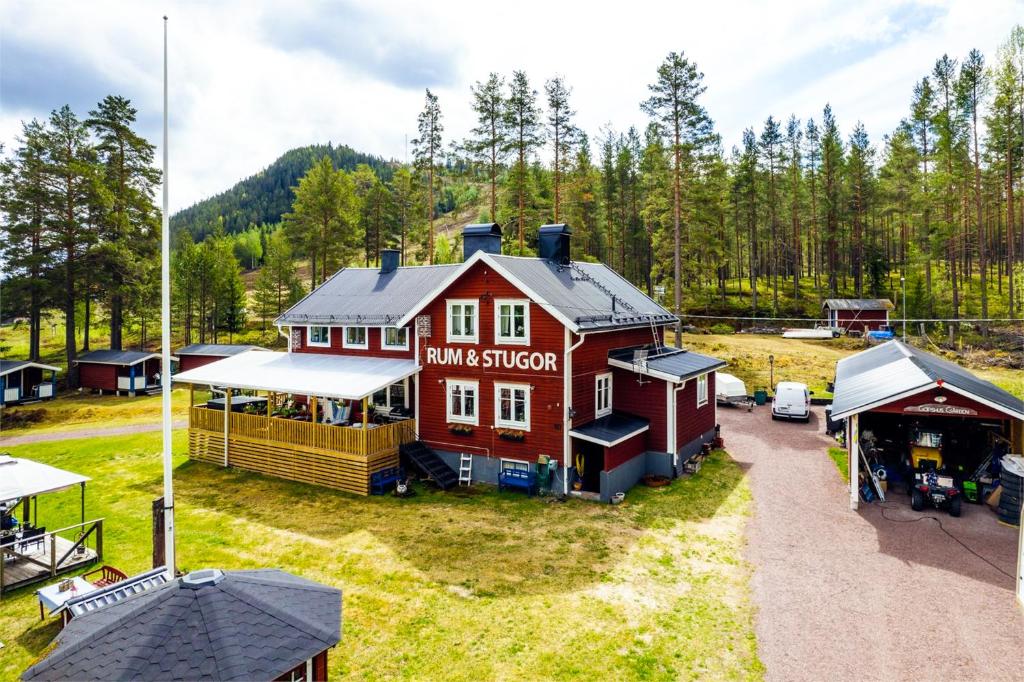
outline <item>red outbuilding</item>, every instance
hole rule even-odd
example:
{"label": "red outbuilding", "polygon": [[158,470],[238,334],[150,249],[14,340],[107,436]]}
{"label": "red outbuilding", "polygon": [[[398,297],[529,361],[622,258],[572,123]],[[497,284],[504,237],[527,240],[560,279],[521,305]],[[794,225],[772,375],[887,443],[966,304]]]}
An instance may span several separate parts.
{"label": "red outbuilding", "polygon": [[[158,390],[161,385],[160,371],[161,365],[161,357],[159,352],[135,351],[95,350],[80,356],[75,361],[79,369],[79,384],[81,388],[118,394],[126,394],[130,396]],[[177,361],[176,356],[171,359]]]}
{"label": "red outbuilding", "polygon": [[830,327],[848,332],[863,333],[880,330],[889,326],[889,312],[894,309],[893,303],[887,299],[826,299],[822,305],[822,309],[827,318]]}
{"label": "red outbuilding", "polygon": [[200,343],[191,344],[180,349],[175,353],[178,358],[178,371],[186,371],[228,357],[251,350],[258,350],[265,351],[269,349],[253,345],[241,344],[209,344]]}

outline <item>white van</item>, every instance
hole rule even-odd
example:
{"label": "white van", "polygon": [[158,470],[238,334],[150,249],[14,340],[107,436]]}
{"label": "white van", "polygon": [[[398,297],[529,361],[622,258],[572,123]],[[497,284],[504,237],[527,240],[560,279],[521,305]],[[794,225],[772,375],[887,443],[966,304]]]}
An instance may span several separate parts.
{"label": "white van", "polygon": [[772,419],[787,419],[800,420],[805,422],[809,421],[810,411],[810,393],[806,385],[798,382],[778,382],[772,404]]}

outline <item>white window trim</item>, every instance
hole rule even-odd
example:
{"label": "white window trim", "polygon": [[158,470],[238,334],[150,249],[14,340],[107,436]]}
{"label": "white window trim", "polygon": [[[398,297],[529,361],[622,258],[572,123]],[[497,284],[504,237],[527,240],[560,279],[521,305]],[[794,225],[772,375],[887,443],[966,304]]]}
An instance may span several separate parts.
{"label": "white window trim", "polygon": [[[530,299],[512,299],[504,298],[494,300],[495,342],[496,345],[530,345]],[[512,337],[503,337],[500,332],[501,324],[501,320],[500,309],[502,305],[521,305],[524,307],[524,325],[525,337],[521,339]]]}
{"label": "white window trim", "polygon": [[[368,328],[364,326],[353,325],[343,327],[342,347],[346,349],[356,349],[369,350],[369,337]],[[360,344],[353,344],[348,342],[347,335],[347,331],[350,329],[357,329],[361,327],[364,331],[364,343]]]}
{"label": "white window trim", "polygon": [[[467,424],[476,426],[479,425],[479,419],[481,403],[481,398],[479,388],[479,382],[475,381],[454,379],[445,379],[445,400],[446,420],[450,423],[456,423]],[[452,388],[456,385],[473,388],[475,399],[475,413],[473,417],[469,418],[462,415],[453,415],[451,412],[451,394]]]}
{"label": "white window trim", "polygon": [[[409,341],[410,331],[408,327],[380,327],[381,343],[381,350],[402,351],[407,351],[409,348]],[[386,331],[389,329],[405,329],[405,341],[404,345],[388,345],[386,342]]]}
{"label": "white window trim", "polygon": [[499,458],[499,471],[500,471],[506,468],[505,464],[506,462],[518,465],[522,465],[525,467],[521,470],[532,471],[532,463],[528,461],[524,460],[508,458]]}
{"label": "white window trim", "polygon": [[[505,428],[526,431],[530,431],[531,419],[531,388],[529,384],[517,383],[500,383],[494,382],[494,425],[499,428]],[[500,419],[500,392],[502,388],[513,389],[520,389],[524,391],[525,401],[525,423],[507,421]]]}
{"label": "white window trim", "polygon": [[[390,411],[390,410],[399,405],[391,405],[391,394],[390,390],[393,385],[398,384],[402,384],[404,389],[403,396],[402,407],[408,407],[409,397],[409,381],[408,377],[402,380],[386,386],[381,391],[385,392],[385,403],[384,405],[374,402],[377,407],[384,407]],[[372,402],[375,394],[374,394],[370,396]]]}
{"label": "white window trim", "polygon": [[[332,331],[331,327],[322,325],[311,325],[306,327],[306,346],[311,347],[325,347],[329,348],[331,345],[331,337]],[[326,328],[327,332],[327,342],[316,342],[312,341],[312,337],[311,330],[316,327]]]}
{"label": "white window trim", "polygon": [[[609,372],[600,373],[595,376],[595,419],[611,414],[613,410],[613,402],[612,398],[613,392],[613,373]],[[599,386],[602,378],[608,378],[608,407],[601,410],[599,404],[600,400],[600,391]]]}
{"label": "white window trim", "polygon": [[[698,409],[708,404],[709,401],[708,396],[708,374],[702,374],[697,377],[696,388],[696,401]],[[703,385],[703,401],[701,395],[701,389]]]}
{"label": "white window trim", "polygon": [[[476,299],[446,299],[446,317],[445,321],[446,333],[446,340],[450,343],[478,343],[479,335],[479,301]],[[454,335],[451,333],[452,305],[472,305],[474,312],[474,335]]]}

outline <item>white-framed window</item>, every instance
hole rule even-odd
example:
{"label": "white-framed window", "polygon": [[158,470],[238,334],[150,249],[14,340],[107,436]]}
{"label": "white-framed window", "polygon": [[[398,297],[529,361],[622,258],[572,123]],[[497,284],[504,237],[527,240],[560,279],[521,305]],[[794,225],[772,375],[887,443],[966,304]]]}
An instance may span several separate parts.
{"label": "white-framed window", "polygon": [[409,346],[408,339],[408,328],[404,327],[384,327],[381,332],[382,336],[382,349],[389,350],[408,350]]}
{"label": "white-framed window", "polygon": [[362,326],[352,326],[350,327],[344,327],[343,347],[350,349],[368,349],[367,327]]}
{"label": "white-framed window", "polygon": [[394,383],[379,391],[373,394],[372,399],[373,404],[378,408],[389,410],[393,408],[406,406],[406,398],[408,391],[408,378],[404,380]]}
{"label": "white-framed window", "polygon": [[447,342],[457,342],[478,343],[478,301],[470,299],[451,299],[446,301],[447,309]]}
{"label": "white-framed window", "polygon": [[526,384],[495,383],[495,426],[502,428],[520,429],[526,431],[530,430],[530,386]]}
{"label": "white-framed window", "polygon": [[446,417],[448,422],[479,425],[478,381],[446,380]]}
{"label": "white-framed window", "polygon": [[502,470],[506,469],[510,469],[522,471],[531,471],[531,465],[529,462],[522,460],[500,458],[500,467]]}
{"label": "white-framed window", "polygon": [[307,329],[307,345],[318,347],[330,347],[330,327],[324,326],[309,326]]}
{"label": "white-framed window", "polygon": [[607,373],[598,374],[595,379],[595,418],[603,417],[612,413],[612,378],[613,376],[611,372]]}
{"label": "white-framed window", "polygon": [[697,407],[702,407],[708,403],[708,374],[697,376],[697,388],[696,392],[697,396]]}
{"label": "white-framed window", "polygon": [[528,345],[530,341],[529,300],[507,299],[495,299],[495,344]]}

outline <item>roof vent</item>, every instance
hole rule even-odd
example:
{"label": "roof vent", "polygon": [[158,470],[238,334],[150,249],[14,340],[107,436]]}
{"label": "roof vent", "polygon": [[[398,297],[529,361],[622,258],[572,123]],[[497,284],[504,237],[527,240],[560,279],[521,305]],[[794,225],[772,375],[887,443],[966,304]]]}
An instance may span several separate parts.
{"label": "roof vent", "polygon": [[182,588],[198,589],[215,585],[224,579],[225,575],[220,569],[204,569],[191,572],[181,578],[181,584]]}
{"label": "roof vent", "polygon": [[538,240],[539,254],[540,258],[562,265],[570,263],[570,242],[571,230],[567,224],[551,224],[540,227]]}
{"label": "roof vent", "polygon": [[397,249],[382,249],[380,252],[380,274],[388,274],[395,271],[398,268],[400,260],[400,251]]}
{"label": "roof vent", "polygon": [[463,242],[464,260],[467,260],[477,251],[499,255],[501,254],[501,241],[502,231],[500,226],[496,223],[488,223],[486,224],[469,224],[462,230]]}

